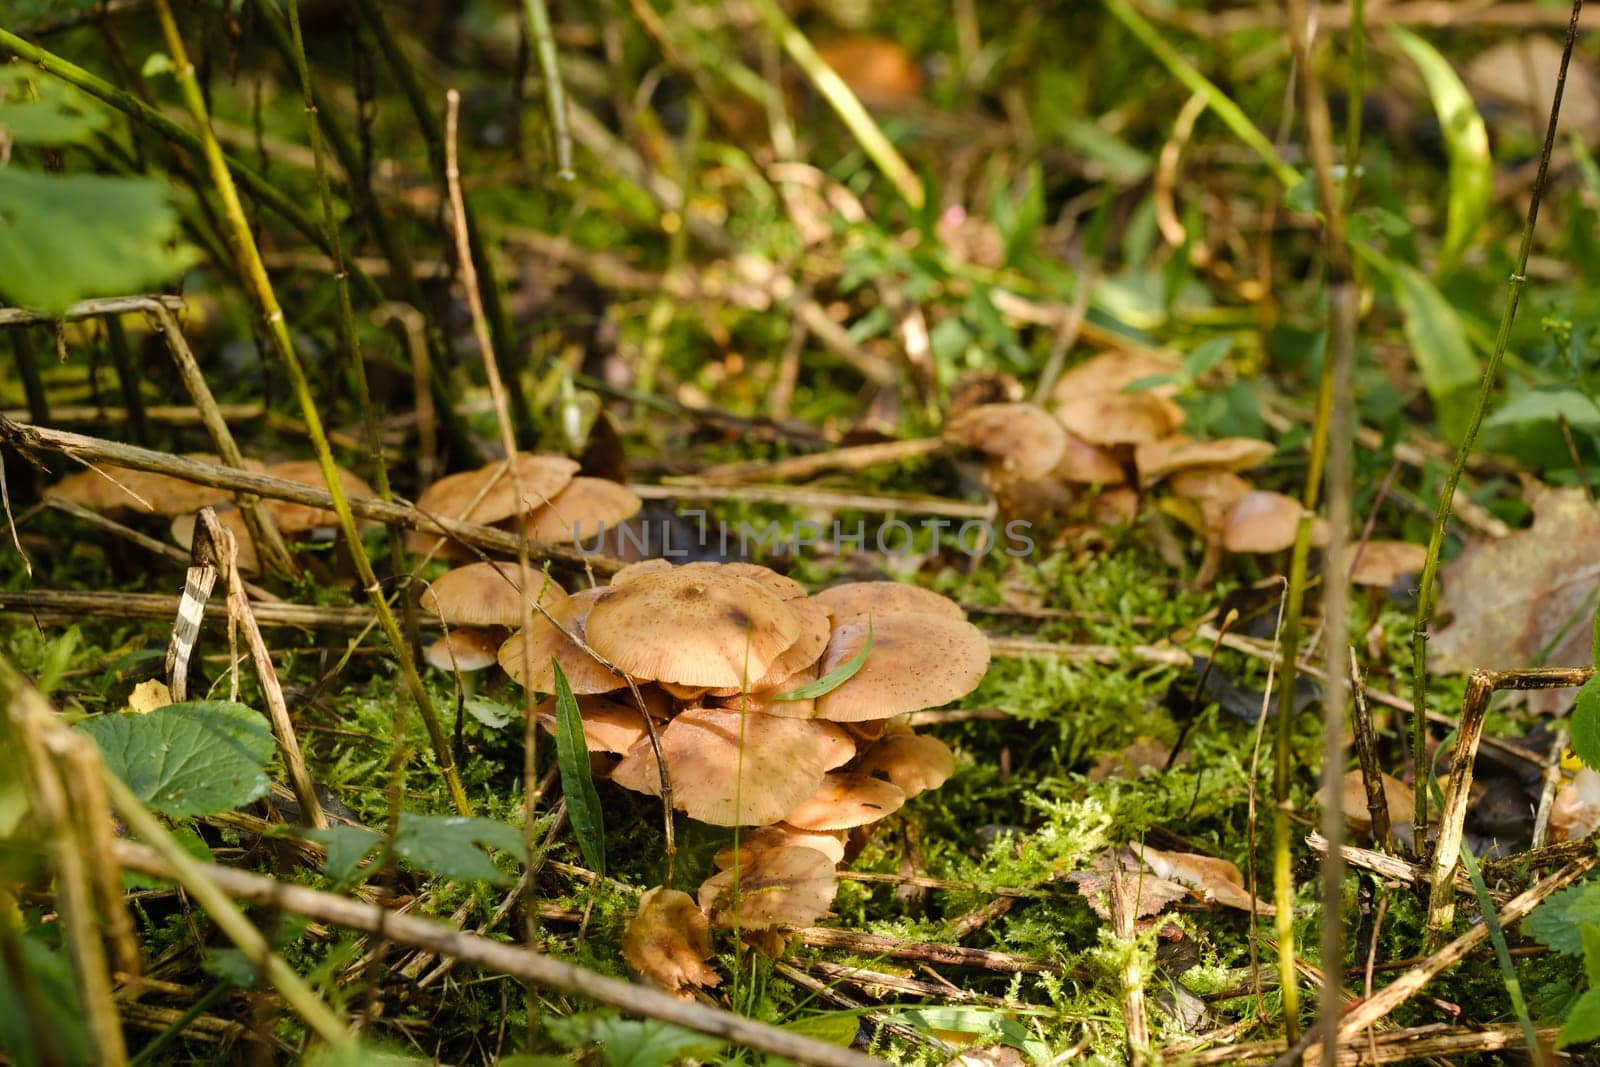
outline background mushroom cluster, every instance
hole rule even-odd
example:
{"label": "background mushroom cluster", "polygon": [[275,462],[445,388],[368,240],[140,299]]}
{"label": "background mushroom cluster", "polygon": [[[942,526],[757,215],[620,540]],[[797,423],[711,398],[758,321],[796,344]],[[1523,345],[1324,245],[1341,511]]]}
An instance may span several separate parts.
{"label": "background mushroom cluster", "polygon": [[[670,563],[655,559],[623,568],[609,585],[568,595],[545,593],[547,611],[501,644],[498,660],[514,680],[539,693],[554,694],[554,663],[559,663],[577,699],[587,743],[601,773],[626,790],[661,796],[663,760],[674,808],[703,823],[745,828],[715,860],[722,870],[702,884],[695,912],[715,926],[758,932],[810,924],[834,898],[836,865],[845,859],[847,834],[897,811],[908,797],[944,783],[954,768],[950,751],[934,738],[917,735],[903,722],[908,713],[945,704],[976,689],[990,662],[988,641],[953,601],[916,587],[890,582],[846,583],[810,597],[797,581],[749,563]],[[685,902],[664,889],[641,914],[631,939],[641,947],[634,968],[675,989],[684,968],[659,965],[661,935],[684,953]],[[554,697],[540,703],[537,714],[554,730]],[[673,934],[648,932],[667,915]],[[650,715],[656,738],[653,745],[639,703]]]}
{"label": "background mushroom cluster", "polygon": [[[1276,452],[1272,442],[1242,436],[1200,441],[1182,432],[1187,415],[1175,401],[1183,368],[1157,355],[1132,350],[1103,353],[1071,368],[1054,385],[1049,410],[1026,402],[978,404],[950,420],[943,433],[946,442],[980,450],[990,458],[986,477],[1003,513],[1043,523],[1085,513],[1100,523],[1133,520],[1142,494],[1156,493],[1161,510],[1202,537],[1207,550],[1196,581],[1203,584],[1215,576],[1224,552],[1263,554],[1283,551],[1293,544],[1301,503],[1285,494],[1259,489],[1241,473],[1265,463]],[[1420,547],[1398,542],[1371,542],[1362,554],[1374,569],[1370,584],[1383,584],[1378,573],[1393,558],[1401,572],[1420,564]],[[1326,541],[1326,526],[1319,519],[1313,524],[1312,545]]]}

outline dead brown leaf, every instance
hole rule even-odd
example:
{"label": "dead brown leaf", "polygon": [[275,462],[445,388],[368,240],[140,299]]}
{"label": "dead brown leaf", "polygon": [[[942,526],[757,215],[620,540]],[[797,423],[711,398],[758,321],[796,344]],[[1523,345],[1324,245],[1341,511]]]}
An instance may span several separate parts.
{"label": "dead brown leaf", "polygon": [[625,929],[622,954],[628,965],[657,985],[678,993],[686,985],[714,987],[720,983],[721,977],[704,963],[711,955],[708,920],[689,894],[656,886],[642,895],[638,912]]}
{"label": "dead brown leaf", "polygon": [[[1600,582],[1600,513],[1581,489],[1546,490],[1533,500],[1534,520],[1531,527],[1499,540],[1474,543],[1441,571],[1443,586],[1438,606],[1441,617],[1448,613],[1452,620],[1432,636],[1430,643],[1433,669],[1454,674],[1480,668],[1496,670],[1544,665],[1561,666],[1589,663],[1596,589]],[[1559,691],[1530,694],[1529,704],[1539,710],[1554,710]]]}
{"label": "dead brown leaf", "polygon": [[1136,844],[1130,846],[1158,876],[1198,889],[1210,900],[1222,905],[1248,911],[1253,909],[1262,916],[1275,914],[1273,906],[1252,897],[1244,887],[1242,874],[1236,865],[1226,860],[1195,854],[1162,851]]}

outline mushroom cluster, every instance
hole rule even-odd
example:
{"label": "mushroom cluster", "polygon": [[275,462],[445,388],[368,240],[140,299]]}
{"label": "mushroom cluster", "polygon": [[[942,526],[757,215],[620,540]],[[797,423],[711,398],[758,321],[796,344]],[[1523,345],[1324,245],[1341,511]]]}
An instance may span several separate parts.
{"label": "mushroom cluster", "polygon": [[[979,449],[990,456],[989,479],[1003,511],[1025,513],[1026,517],[1070,515],[1086,504],[1097,522],[1129,521],[1135,516],[1141,495],[1161,488],[1160,507],[1203,537],[1208,551],[1198,580],[1207,581],[1216,572],[1223,552],[1272,553],[1291,546],[1301,510],[1299,502],[1282,494],[1260,490],[1239,473],[1260,465],[1275,453],[1271,442],[1242,436],[1201,441],[1182,433],[1186,414],[1174,399],[1181,367],[1157,355],[1136,350],[1105,352],[1066,371],[1053,388],[1050,411],[1022,402],[979,405],[950,420],[944,431],[946,441]],[[1319,524],[1313,530],[1314,544],[1326,539]]]}
{"label": "mushroom cluster", "polygon": [[[988,641],[953,601],[920,588],[886,581],[839,585],[810,597],[799,583],[757,564],[649,561],[624,567],[608,586],[572,594],[501,644],[498,659],[514,680],[539,693],[554,694],[557,662],[576,696],[591,757],[600,773],[628,790],[660,797],[665,779],[674,808],[705,824],[748,828],[716,860],[722,871],[703,883],[697,905],[713,926],[759,931],[804,925],[819,917],[833,899],[836,865],[845,859],[847,834],[897,811],[908,797],[942,784],[953,771],[953,756],[940,741],[913,733],[903,717],[960,698],[978,686],[990,662]],[[679,901],[641,912],[640,924],[683,912]],[[549,696],[536,709],[547,729],[554,730],[555,701]],[[641,928],[632,937],[639,945],[659,945],[662,939]],[[636,961],[634,967],[671,985],[659,969]]]}

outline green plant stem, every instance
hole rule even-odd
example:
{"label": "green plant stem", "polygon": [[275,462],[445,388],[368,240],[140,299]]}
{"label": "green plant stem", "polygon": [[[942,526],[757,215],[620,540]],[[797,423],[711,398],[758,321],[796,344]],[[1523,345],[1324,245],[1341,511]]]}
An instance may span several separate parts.
{"label": "green plant stem", "polygon": [[797,64],[843,122],[864,152],[913,211],[921,211],[925,202],[925,193],[920,181],[846,83],[820,56],[805,36],[782,11],[774,0],[751,0],[758,15],[778,40],[785,53]]}
{"label": "green plant stem", "polygon": [[37,426],[47,426],[51,423],[48,398],[39,369],[35,348],[27,327],[14,327],[9,331],[19,378],[21,379],[30,420]]}
{"label": "green plant stem", "polygon": [[567,122],[565,95],[548,9],[545,0],[523,0],[523,8],[545,85],[545,96],[551,127],[557,165],[557,176],[563,180],[573,180],[572,141]]}
{"label": "green plant stem", "polygon": [[205,158],[231,230],[241,274],[259,310],[276,351],[283,362],[325,480],[342,531],[378,621],[390,643],[406,685],[425,722],[438,764],[456,810],[463,815],[471,815],[471,807],[456,769],[447,736],[366,553],[340,480],[317,405],[241,204],[226,161],[210,126],[204,99],[167,0],[156,0],[157,13],[185,103],[200,134]]}
{"label": "green plant stem", "polygon": [[119,315],[111,315],[104,318],[107,341],[117,373],[121,393],[135,442],[148,447],[151,442],[151,435],[140,386],[141,377]]}
{"label": "green plant stem", "polygon": [[1229,97],[1188,62],[1128,0],[1103,0],[1108,11],[1151,51],[1172,76],[1206,101],[1208,106],[1238,139],[1258,155],[1285,188],[1293,188],[1300,180],[1300,174],[1282,158],[1272,144]]}
{"label": "green plant stem", "polygon": [[1560,109],[1571,55],[1577,35],[1583,0],[1573,0],[1565,43],[1536,174],[1518,250],[1516,267],[1510,278],[1507,299],[1491,353],[1483,369],[1476,401],[1438,500],[1418,588],[1418,600],[1412,632],[1412,752],[1414,775],[1414,834],[1419,846],[1427,837],[1430,769],[1426,753],[1427,669],[1426,659],[1428,632],[1436,601],[1435,587],[1445,529],[1457,488],[1491,401],[1518,308],[1558,127]]}
{"label": "green plant stem", "polygon": [[1348,215],[1352,208],[1359,183],[1360,142],[1362,133],[1366,60],[1365,0],[1350,0],[1350,51],[1347,96],[1348,103],[1344,160],[1343,191],[1343,211]]}
{"label": "green plant stem", "polygon": [[[0,27],[0,48],[36,65],[45,72],[97,98],[188,151],[203,156],[208,154],[202,139],[144,102],[78,66]],[[217,151],[231,172],[237,174],[239,182],[261,203],[280,216],[324,252],[328,252],[320,226],[283,191],[266,178],[232,158],[221,154],[220,146]],[[364,296],[376,302],[381,299],[381,293],[371,278],[358,269],[352,273]]]}
{"label": "green plant stem", "polygon": [[[524,442],[531,445],[535,439],[536,427],[522,387],[518,367],[513,358],[516,348],[493,266],[470,204],[463,209],[463,223],[466,227],[471,248],[473,268],[478,280],[478,295],[483,304],[494,346],[493,354],[502,378],[509,383],[508,397],[516,431]],[[446,184],[447,163],[443,134],[439,119],[415,70],[392,32],[386,15],[379,9],[375,0],[356,0],[359,13],[377,42],[418,123],[434,177],[442,189]]]}
{"label": "green plant stem", "polygon": [[1468,874],[1492,943],[1505,986],[1521,1029],[1528,1053],[1535,1067],[1544,1067],[1546,1060],[1534,1027],[1503,929],[1476,859],[1464,840],[1459,846],[1460,860]]}

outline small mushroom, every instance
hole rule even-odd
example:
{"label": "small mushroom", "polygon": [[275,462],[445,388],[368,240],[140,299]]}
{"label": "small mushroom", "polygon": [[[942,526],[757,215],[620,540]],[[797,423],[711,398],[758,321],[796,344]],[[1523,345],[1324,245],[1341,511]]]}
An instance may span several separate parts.
{"label": "small mushroom", "polygon": [[1064,445],[1061,456],[1051,474],[1057,480],[1071,484],[1115,486],[1123,484],[1128,478],[1122,466],[1110,452],[1100,446],[1094,445],[1069,432],[1064,431]]}
{"label": "small mushroom", "polygon": [[492,634],[483,630],[464,626],[451,629],[448,633],[437,638],[425,650],[424,657],[430,665],[442,671],[467,673],[479,671],[496,664],[496,642]]}
{"label": "small mushroom", "polygon": [[[583,695],[575,697],[579,710],[587,751],[624,755],[641,742],[648,743],[646,726],[637,708],[626,702],[627,694],[621,694],[619,700],[600,695]],[[540,700],[534,709],[541,726],[553,736],[557,731],[556,698],[552,696]]]}
{"label": "small mushroom", "polygon": [[[417,499],[417,508],[426,514],[482,524],[490,524],[534,511],[544,506],[572,480],[579,466],[575,461],[560,455],[519,454],[515,460],[516,479],[512,478],[512,467],[503,461],[496,461],[479,468],[446,476],[427,488]],[[406,550],[419,554],[437,551],[446,543],[442,537],[420,531],[408,531],[405,541]],[[519,481],[523,496],[518,498],[516,488]]]}
{"label": "small mushroom", "polygon": [[1042,408],[1030,403],[1021,402],[979,405],[954,418],[944,429],[943,439],[948,443],[970,446],[983,452],[995,459],[1002,477],[1024,481],[1032,481],[1046,476],[1057,466],[1067,445],[1066,432],[1058,421]]}
{"label": "small mushroom", "polygon": [[[793,613],[800,627],[799,634],[793,643],[781,653],[763,677],[752,683],[750,690],[778,693],[803,685],[803,681],[789,685],[789,680],[817,662],[826,646],[831,634],[831,623],[826,608],[810,599],[801,597],[783,601],[785,607]],[[738,695],[742,690],[740,686],[714,688],[710,691],[718,698]]]}
{"label": "small mushroom", "polygon": [[[268,498],[263,503],[284,534],[304,533],[322,527],[332,527],[338,524],[337,512],[304,504]],[[314,460],[285,462],[269,465],[264,472],[278,478],[318,488],[326,488],[326,483],[319,462]],[[337,475],[345,497],[376,497],[376,493],[370,485],[343,467],[336,467]]]}
{"label": "small mushroom", "polygon": [[1421,571],[1425,563],[1427,551],[1423,545],[1397,540],[1370,540],[1360,547],[1359,554],[1352,565],[1350,580],[1353,585],[1386,589],[1394,585],[1402,576],[1415,574]]}
{"label": "small mushroom", "polygon": [[623,958],[631,968],[655,984],[672,992],[678,992],[686,986],[717,986],[721,977],[706,965],[712,954],[707,916],[687,893],[655,886],[641,896],[638,911],[624,931],[622,950]]}
{"label": "small mushroom", "polygon": [[859,774],[828,774],[815,794],[787,813],[782,820],[799,828],[820,831],[843,830],[875,822],[895,812],[903,805],[906,795],[899,787],[889,782]]}
{"label": "small mushroom", "polygon": [[[970,693],[982,679],[990,660],[990,647],[983,633],[967,621],[932,615],[889,615],[871,618],[871,649],[864,664],[852,677],[816,700],[818,717],[840,722],[885,718],[942,705]],[[818,667],[824,675],[851,661],[867,644],[870,620],[858,617],[836,627]]]}
{"label": "small mushroom", "polygon": [[501,666],[514,681],[535,692],[555,693],[553,661],[559,663],[575,695],[604,693],[625,687],[626,679],[612,672],[567,636],[570,631],[583,638],[585,621],[594,603],[610,591],[606,588],[596,588],[573,593],[549,612],[559,627],[541,615],[534,616],[527,631],[516,631],[499,647],[498,658]]}
{"label": "small mushroom", "polygon": [[586,542],[615,529],[616,525],[634,516],[642,507],[641,499],[625,487],[610,480],[577,476],[550,499],[549,503],[528,514],[520,520],[522,534],[531,540],[554,544]]}
{"label": "small mushroom", "polygon": [[1184,424],[1185,414],[1175,403],[1151,392],[1129,393],[1090,393],[1070,397],[1056,404],[1054,413],[1067,430],[1091,444],[1110,446],[1142,444],[1170,436]]}
{"label": "small mushroom", "polygon": [[1276,448],[1269,442],[1252,438],[1236,437],[1199,442],[1179,433],[1163,438],[1138,444],[1135,449],[1134,459],[1142,487],[1149,487],[1169,475],[1182,471],[1202,468],[1241,471],[1259,466],[1274,454]]}
{"label": "small mushroom", "polygon": [[806,830],[781,822],[740,834],[736,844],[722,850],[715,855],[714,862],[719,869],[725,870],[734,866],[736,861],[741,865],[747,865],[755,853],[783,847],[800,847],[811,848],[821,852],[836,864],[842,862],[845,854],[845,847],[842,834],[835,832]]}
{"label": "small mushroom", "polygon": [[828,856],[809,847],[779,847],[753,853],[748,864],[742,864],[713,876],[701,885],[699,899],[701,909],[709,915],[711,925],[761,930],[776,927],[798,927],[810,925],[823,915],[837,892],[837,871]]}
{"label": "small mushroom", "polygon": [[854,766],[855,773],[868,776],[881,776],[902,790],[908,798],[941,785],[954,773],[954,758],[948,747],[936,738],[908,733],[896,733],[887,735],[875,743]]}
{"label": "small mushroom", "polygon": [[870,614],[880,618],[893,614],[930,614],[963,621],[967,616],[959,605],[948,598],[918,586],[891,581],[845,583],[824,589],[811,599],[821,605],[830,613],[836,626],[853,618]]}
{"label": "small mushroom", "polygon": [[[834,747],[824,724],[714,708],[689,708],[673,718],[657,736],[672,786],[673,805],[698,821],[719,825],[762,825],[773,823],[817,790]],[[647,741],[636,745],[614,771],[613,780],[622,787],[650,795],[660,795],[660,776],[654,752]]]}
{"label": "small mushroom", "polygon": [[778,597],[749,579],[710,570],[684,573],[682,569],[640,576],[611,591],[593,607],[585,624],[586,638],[594,649],[624,671],[638,678],[690,686],[722,687],[747,685],[762,678],[800,635],[800,622]]}
{"label": "small mushroom", "polygon": [[[171,476],[102,463],[98,468],[81,471],[68,476],[50,488],[48,493],[98,511],[111,512],[127,509],[147,514],[176,515],[196,511],[202,507],[230,504],[233,499],[229,491],[182,480]],[[205,453],[188,453],[183,457],[213,464],[221,462],[219,457]],[[244,463],[245,470],[260,471],[263,465],[247,458]]]}
{"label": "small mushroom", "polygon": [[521,573],[519,564],[512,562],[480,562],[453,569],[435,581],[420,597],[421,606],[451,624],[466,626],[495,626],[512,627],[521,625],[532,602],[536,601],[551,610],[567,601],[567,594],[542,571],[530,567],[529,576],[534,595],[526,598],[519,594]]}
{"label": "small mushroom", "polygon": [[1152,383],[1147,391],[1159,396],[1170,398],[1178,393],[1179,386],[1176,380],[1182,369],[1177,362],[1149,352],[1130,349],[1102,353],[1074,366],[1063,373],[1052,389],[1052,402],[1059,404],[1076,397],[1092,394],[1119,393],[1131,385],[1153,379],[1168,379]]}
{"label": "small mushroom", "polygon": [[[1246,494],[1229,507],[1223,518],[1223,546],[1230,552],[1265,554],[1286,550],[1293,545],[1302,508],[1301,502],[1280,493],[1257,490]],[[1324,520],[1314,520],[1311,538],[1312,545],[1326,544],[1327,528]]]}

